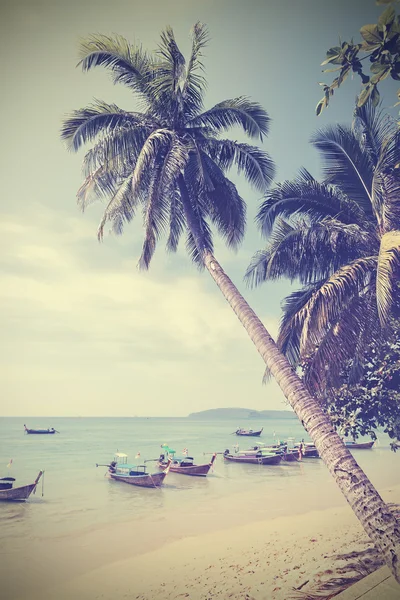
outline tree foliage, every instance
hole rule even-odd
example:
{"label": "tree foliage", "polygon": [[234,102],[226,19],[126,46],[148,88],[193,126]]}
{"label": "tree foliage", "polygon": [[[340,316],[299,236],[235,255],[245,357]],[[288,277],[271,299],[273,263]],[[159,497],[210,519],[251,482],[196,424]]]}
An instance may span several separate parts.
{"label": "tree foliage", "polygon": [[266,247],[254,256],[247,270],[246,278],[251,285],[259,285],[267,280],[285,277],[302,284],[302,288],[294,292],[284,300],[282,317],[277,343],[295,368],[302,367],[304,379],[310,390],[323,401],[327,389],[340,385],[343,366],[351,360],[350,382],[354,382],[361,375],[366,348],[373,342],[384,341],[399,294],[397,286],[400,264],[400,171],[394,167],[400,160],[400,132],[393,120],[388,118],[370,102],[356,109],[352,127],[341,125],[325,128],[313,135],[311,142],[322,153],[324,178],[320,183],[304,168],[295,180],[282,182],[267,192],[257,217],[260,229],[267,242]]}
{"label": "tree foliage", "polygon": [[208,31],[203,23],[195,23],[192,32],[192,48],[187,62],[179,49],[172,29],[168,26],[161,34],[158,49],[152,53],[145,52],[141,46],[131,44],[121,36],[92,35],[80,44],[80,65],[85,73],[99,66],[108,70],[114,83],[126,86],[133,94],[139,110],[124,110],[113,104],[97,100],[90,106],[73,111],[64,121],[60,135],[72,151],[77,151],[87,144],[91,145],[84,158],[83,170],[85,179],[77,194],[78,203],[83,210],[95,200],[105,201],[106,205],[98,234],[101,240],[106,225],[110,223],[113,233],[121,234],[125,225],[141,212],[144,226],[144,240],[139,266],[147,270],[161,236],[167,237],[167,250],[175,252],[182,236],[186,234],[186,247],[191,258],[201,267],[203,251],[213,249],[212,226],[216,229],[229,247],[236,248],[242,240],[245,231],[246,207],[234,184],[227,178],[227,173],[233,166],[257,189],[264,193],[271,181],[274,173],[274,165],[268,154],[257,146],[222,138],[222,134],[235,125],[240,127],[249,138],[261,141],[268,133],[270,118],[260,104],[242,96],[226,100],[205,111],[204,102],[206,82],[204,75],[203,54],[208,41]]}
{"label": "tree foliage", "polygon": [[348,364],[341,374],[342,384],[339,389],[329,392],[325,399],[327,411],[335,427],[345,435],[355,439],[360,435],[368,435],[376,440],[376,429],[381,428],[393,440],[391,449],[395,450],[399,449],[400,432],[400,321],[392,322],[392,334],[382,343],[372,342],[365,354],[365,368],[357,385],[349,385],[348,380],[352,364]]}
{"label": "tree foliage", "polygon": [[[330,100],[334,93],[346,79],[352,73],[360,77],[362,85],[361,90],[357,98],[357,106],[361,107],[369,100],[377,107],[380,97],[378,86],[389,77],[395,80],[400,80],[400,15],[396,13],[395,5],[400,0],[378,0],[377,5],[388,5],[380,16],[377,23],[364,25],[360,30],[361,41],[357,43],[339,40],[339,45],[331,48],[327,51],[326,58],[321,64],[330,66],[324,72],[336,72],[337,75],[330,85],[319,83],[323,87],[324,95],[317,105],[315,114],[319,115],[329,104]],[[398,95],[400,101],[400,89]]]}

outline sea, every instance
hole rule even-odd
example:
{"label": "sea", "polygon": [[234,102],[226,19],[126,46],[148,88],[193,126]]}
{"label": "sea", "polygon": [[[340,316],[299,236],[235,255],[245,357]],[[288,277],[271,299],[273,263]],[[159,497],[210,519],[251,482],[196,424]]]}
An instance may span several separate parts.
{"label": "sea", "polygon": [[[167,444],[181,456],[185,447],[198,465],[209,461],[213,452],[222,453],[238,444],[242,450],[259,441],[271,443],[289,438],[309,440],[297,419],[258,419],[252,423],[229,420],[207,420],[184,418],[25,418],[0,418],[0,477],[14,476],[18,486],[32,483],[41,469],[45,473],[34,494],[26,503],[0,503],[0,538],[1,542],[0,581],[7,582],[7,600],[23,598],[40,577],[53,578],[54,584],[119,558],[146,552],[183,537],[291,514],[301,515],[309,511],[345,505],[345,501],[322,461],[317,459],[271,466],[229,463],[219,453],[213,469],[206,478],[192,477],[169,473],[161,489],[138,488],[108,479],[105,466],[95,466],[108,463],[117,451],[128,454],[129,462],[140,464],[159,456],[162,444]],[[387,436],[380,434],[373,450],[353,450],[354,456],[376,487],[381,489],[400,484],[400,453],[391,452]],[[260,438],[239,438],[234,433],[239,426],[264,430]],[[54,428],[60,432],[53,435],[28,435],[24,433],[24,423],[30,428]],[[148,471],[157,470],[154,462],[147,462]]]}

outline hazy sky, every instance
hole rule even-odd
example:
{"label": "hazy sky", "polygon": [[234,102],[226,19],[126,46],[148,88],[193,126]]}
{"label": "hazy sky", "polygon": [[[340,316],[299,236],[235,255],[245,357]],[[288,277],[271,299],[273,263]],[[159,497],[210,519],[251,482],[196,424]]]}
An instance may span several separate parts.
{"label": "hazy sky", "polygon": [[[102,206],[95,206],[82,215],[75,204],[75,194],[81,183],[81,155],[70,154],[58,139],[62,116],[99,98],[133,111],[136,106],[128,89],[113,86],[106,71],[98,69],[84,75],[78,68],[78,39],[92,33],[119,33],[151,50],[156,47],[160,30],[170,24],[183,51],[190,49],[189,30],[197,20],[208,24],[211,37],[205,60],[208,81],[207,108],[226,98],[247,95],[263,104],[272,119],[271,134],[264,144],[277,165],[277,181],[294,176],[301,165],[319,175],[318,156],[308,143],[311,132],[327,123],[350,121],[358,82],[348,82],[319,120],[313,111],[321,95],[318,81],[331,81],[320,66],[326,50],[341,38],[357,37],[360,26],[375,21],[381,10],[372,0],[170,0],[79,0],[0,0],[1,108],[2,114],[0,256],[2,278],[0,292],[1,330],[0,415],[103,415],[184,416],[193,411],[218,407],[240,406],[261,409],[285,408],[283,396],[274,383],[262,386],[263,362],[208,275],[194,269],[182,248],[177,255],[167,255],[161,243],[148,273],[139,272],[136,267],[141,245],[141,225],[139,221],[127,228],[123,237],[107,237],[102,245],[97,242],[96,233]],[[248,205],[248,229],[244,245],[236,255],[216,244],[216,256],[273,334],[277,332],[281,300],[290,287],[285,281],[248,291],[241,281],[252,254],[263,245],[253,221],[261,196],[234,176]],[[395,96],[388,96],[387,104],[394,103]]]}

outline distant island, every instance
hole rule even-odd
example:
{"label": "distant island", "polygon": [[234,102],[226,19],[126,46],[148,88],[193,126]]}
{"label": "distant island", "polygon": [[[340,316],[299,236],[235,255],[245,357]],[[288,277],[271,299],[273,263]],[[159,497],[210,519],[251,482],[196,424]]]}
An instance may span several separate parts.
{"label": "distant island", "polygon": [[194,419],[238,419],[240,420],[247,419],[298,419],[293,411],[277,410],[266,410],[260,411],[243,408],[218,408],[216,409],[210,409],[189,414],[187,418]]}

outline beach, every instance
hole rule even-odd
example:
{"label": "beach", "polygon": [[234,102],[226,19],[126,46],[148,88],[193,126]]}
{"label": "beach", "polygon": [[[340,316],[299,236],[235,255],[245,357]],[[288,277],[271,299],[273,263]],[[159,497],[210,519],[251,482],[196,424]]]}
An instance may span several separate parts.
{"label": "beach", "polygon": [[[98,568],[88,571],[61,584],[48,587],[43,580],[40,592],[29,596],[37,600],[70,600],[77,598],[84,600],[121,600],[125,598],[140,600],[169,600],[181,598],[204,600],[211,598],[224,598],[236,600],[285,600],[290,598],[296,588],[306,591],[313,585],[338,575],[338,568],[355,561],[353,557],[338,561],[338,555],[362,551],[371,546],[356,518],[348,505],[291,516],[285,516],[184,538],[167,544],[155,550],[130,557],[125,544],[126,540],[121,540],[121,552],[116,548],[115,560]],[[380,491],[385,501],[392,503],[400,503],[400,485]]]}

